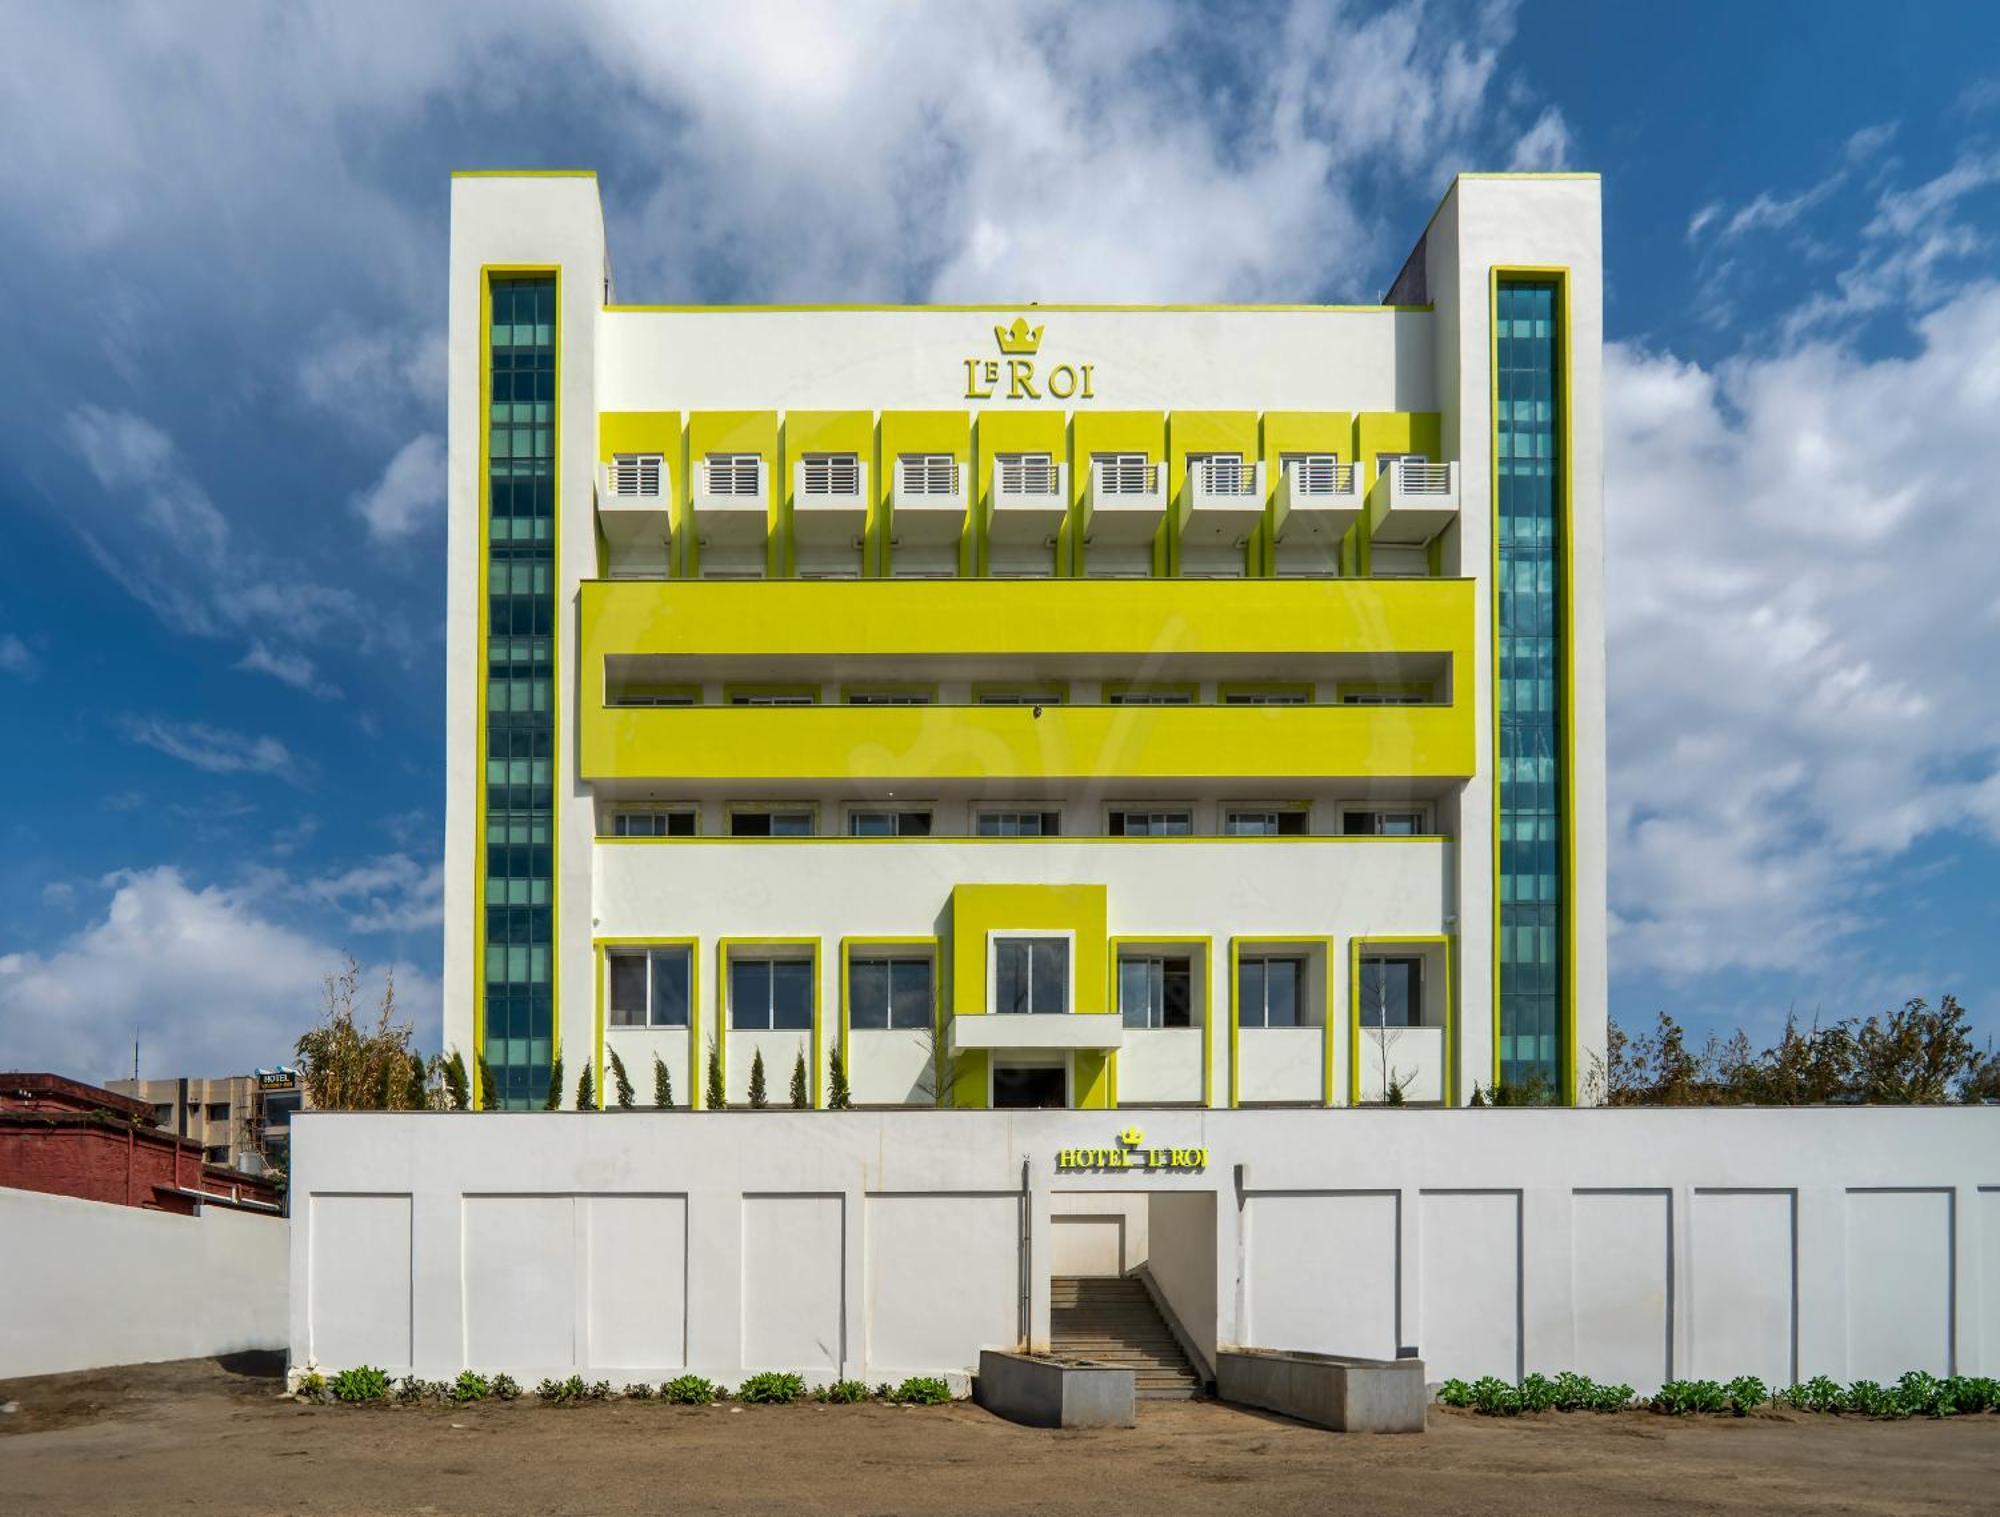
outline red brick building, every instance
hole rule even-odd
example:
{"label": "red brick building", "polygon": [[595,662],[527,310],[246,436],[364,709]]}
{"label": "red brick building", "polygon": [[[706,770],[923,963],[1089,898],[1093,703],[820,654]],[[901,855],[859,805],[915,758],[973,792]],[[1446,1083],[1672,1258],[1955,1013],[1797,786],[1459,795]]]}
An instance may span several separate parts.
{"label": "red brick building", "polygon": [[265,1211],[282,1209],[282,1196],[271,1181],[204,1162],[202,1144],[158,1129],[152,1104],[48,1073],[0,1073],[0,1186],[187,1214],[208,1203]]}

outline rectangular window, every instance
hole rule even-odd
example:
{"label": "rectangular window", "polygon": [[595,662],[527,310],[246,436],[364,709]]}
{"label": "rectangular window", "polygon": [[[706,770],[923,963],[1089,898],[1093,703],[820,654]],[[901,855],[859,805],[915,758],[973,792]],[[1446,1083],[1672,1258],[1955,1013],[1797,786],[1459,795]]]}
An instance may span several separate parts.
{"label": "rectangular window", "polygon": [[687,1028],[691,996],[691,950],[681,945],[640,951],[620,950],[607,954],[610,977],[610,1025],[626,1027]]}
{"label": "rectangular window", "polygon": [[854,496],[861,490],[859,457],[852,453],[836,454],[806,454],[802,460],[803,489],[808,496]]}
{"label": "rectangular window", "polygon": [[1194,704],[1194,696],[1188,691],[1133,689],[1122,689],[1106,692],[1106,703],[1111,705],[1150,706],[1181,706]]}
{"label": "rectangular window", "polygon": [[664,457],[658,454],[619,454],[614,456],[611,469],[612,493],[618,498],[658,498],[662,492]]}
{"label": "rectangular window", "polygon": [[1241,1027],[1276,1028],[1306,1025],[1302,1019],[1305,962],[1302,958],[1287,956],[1247,956],[1238,959],[1238,1020]]}
{"label": "rectangular window", "polygon": [[705,467],[707,490],[710,495],[752,497],[762,494],[762,457],[755,453],[727,453],[711,452],[706,456]]}
{"label": "rectangular window", "polygon": [[1360,962],[1359,1000],[1361,1024],[1366,1027],[1405,1028],[1423,1026],[1422,1003],[1422,960],[1416,957],[1364,956]]}
{"label": "rectangular window", "polygon": [[1000,453],[995,456],[995,477],[1000,493],[1008,495],[1051,495],[1057,492],[1058,484],[1056,467],[1052,455],[1045,453]]}
{"label": "rectangular window", "polygon": [[1189,453],[1186,457],[1186,466],[1190,477],[1206,492],[1221,494],[1238,494],[1250,491],[1252,480],[1239,453]]}
{"label": "rectangular window", "polygon": [[1342,692],[1340,698],[1342,705],[1359,706],[1421,706],[1431,703],[1429,693],[1418,691],[1347,690]]}
{"label": "rectangular window", "polygon": [[933,1024],[933,963],[928,956],[871,956],[851,958],[849,966],[849,1024],[855,1030],[925,1030]]}
{"label": "rectangular window", "polygon": [[1070,943],[1065,937],[1041,936],[995,937],[992,948],[993,1010],[998,1013],[1053,1014],[1069,1012],[1069,971]]}
{"label": "rectangular window", "polygon": [[1106,495],[1142,495],[1150,493],[1152,482],[1148,455],[1142,452],[1099,452],[1092,456],[1093,482],[1095,490]]}
{"label": "rectangular window", "polygon": [[1135,1028],[1184,1028],[1192,1026],[1193,982],[1191,957],[1171,955],[1125,955],[1119,959],[1119,998],[1123,1024]]}
{"label": "rectangular window", "polygon": [[1064,699],[1063,693],[1056,690],[1027,690],[1023,691],[983,691],[976,696],[976,704],[988,706],[1060,706]]}
{"label": "rectangular window", "polygon": [[857,810],[848,813],[848,835],[859,837],[918,837],[930,835],[932,819],[929,811]]}
{"label": "rectangular window", "polygon": [[227,1123],[230,1119],[231,1109],[228,1102],[212,1102],[207,1104],[206,1111],[206,1121],[210,1123]]}
{"label": "rectangular window", "polygon": [[981,810],[975,818],[975,834],[984,837],[1035,837],[1060,835],[1060,813],[1055,811]]}
{"label": "rectangular window", "polygon": [[1131,837],[1183,837],[1192,835],[1192,814],[1190,810],[1156,808],[1134,809],[1113,808],[1108,814],[1109,835]]}
{"label": "rectangular window", "polygon": [[687,691],[614,690],[608,694],[606,704],[618,708],[649,708],[690,707],[700,703],[697,695]]}
{"label": "rectangular window", "polygon": [[226,1165],[228,1161],[228,1152],[227,1145],[207,1147],[204,1152],[204,1163],[216,1165]]}
{"label": "rectangular window", "polygon": [[810,1030],[813,1020],[814,991],[813,960],[809,957],[795,958],[731,958],[729,970],[730,1026],[738,1030]]}
{"label": "rectangular window", "polygon": [[1342,831],[1345,836],[1426,836],[1429,832],[1428,811],[1420,807],[1394,807],[1388,808],[1342,811]]}
{"label": "rectangular window", "polygon": [[789,837],[812,836],[814,832],[814,816],[810,810],[734,811],[730,817],[730,835],[741,837]]}
{"label": "rectangular window", "polygon": [[1312,693],[1309,687],[1294,688],[1224,691],[1221,702],[1226,705],[1307,705],[1312,703]]}
{"label": "rectangular window", "polygon": [[692,836],[696,831],[696,812],[689,808],[620,810],[613,813],[611,835],[617,837],[647,837]]}
{"label": "rectangular window", "polygon": [[866,690],[855,690],[845,693],[846,704],[860,706],[926,706],[933,703],[932,695],[928,691]]}
{"label": "rectangular window", "polygon": [[817,705],[817,696],[813,692],[794,690],[738,690],[730,692],[729,701],[732,706],[745,707],[783,706],[788,707]]}
{"label": "rectangular window", "polygon": [[1337,453],[1285,453],[1280,455],[1281,472],[1292,481],[1294,489],[1305,495],[1332,495],[1339,490],[1339,462]]}
{"label": "rectangular window", "polygon": [[1246,837],[1275,836],[1302,836],[1307,834],[1308,812],[1302,808],[1250,808],[1230,808],[1225,814],[1223,830],[1225,836]]}
{"label": "rectangular window", "polygon": [[914,495],[953,495],[958,487],[958,467],[955,458],[950,453],[904,453],[898,459],[898,488],[902,493]]}

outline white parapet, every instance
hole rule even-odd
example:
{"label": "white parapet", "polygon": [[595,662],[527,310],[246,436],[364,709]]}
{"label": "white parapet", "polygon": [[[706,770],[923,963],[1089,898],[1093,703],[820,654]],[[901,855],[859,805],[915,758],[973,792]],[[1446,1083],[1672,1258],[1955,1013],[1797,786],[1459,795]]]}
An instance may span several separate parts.
{"label": "white parapet", "polygon": [[1281,475],[1275,521],[1279,572],[1328,568],[1336,557],[1343,538],[1362,517],[1364,507],[1360,487],[1360,470],[1353,463],[1342,465],[1332,455],[1290,461]]}
{"label": "white parapet", "polygon": [[800,548],[859,548],[867,521],[869,472],[867,463],[850,455],[803,458],[794,465],[793,526],[795,539]]}
{"label": "white parapet", "polygon": [[1086,541],[1107,546],[1129,546],[1150,541],[1164,516],[1166,501],[1164,466],[1156,463],[1099,460],[1092,463],[1086,497],[1087,516]]}
{"label": "white parapet", "polygon": [[703,547],[744,548],[763,544],[767,530],[769,490],[763,459],[747,455],[722,464],[698,459],[693,466],[691,499],[695,526]]}
{"label": "white parapet", "polygon": [[629,572],[647,570],[665,573],[672,531],[671,518],[672,485],[670,465],[660,454],[619,455],[599,470],[596,497],[597,519],[615,567]]}
{"label": "white parapet", "polygon": [[1457,520],[1459,507],[1459,470],[1457,462],[1435,463],[1419,460],[1402,459],[1392,462],[1377,481],[1370,506],[1370,533],[1374,542],[1403,545],[1424,545]]}
{"label": "white parapet", "polygon": [[1215,548],[1237,548],[1245,544],[1263,520],[1267,497],[1265,468],[1262,462],[1249,463],[1228,458],[1191,460],[1189,464],[1184,493],[1186,509],[1181,538],[1185,545]]}

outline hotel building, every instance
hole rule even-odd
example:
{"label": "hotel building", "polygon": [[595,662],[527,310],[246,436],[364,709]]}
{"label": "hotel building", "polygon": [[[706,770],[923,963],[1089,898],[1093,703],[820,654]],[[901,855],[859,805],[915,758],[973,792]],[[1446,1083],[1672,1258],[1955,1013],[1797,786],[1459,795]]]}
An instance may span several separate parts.
{"label": "hotel building", "polygon": [[608,1104],[614,1053],[648,1107],[662,1071],[680,1107],[748,1104],[754,1067],[783,1106],[802,1067],[807,1103],[870,1106],[1235,1107],[1467,1102],[1498,1083],[1589,1101],[1605,1043],[1600,204],[1595,175],[1459,176],[1378,306],[687,307],[620,304],[593,175],[479,173],[454,178],[450,266],[448,764],[444,1044],[484,1058],[500,1105],[540,1107],[559,1052],[568,1107],[585,1068]]}

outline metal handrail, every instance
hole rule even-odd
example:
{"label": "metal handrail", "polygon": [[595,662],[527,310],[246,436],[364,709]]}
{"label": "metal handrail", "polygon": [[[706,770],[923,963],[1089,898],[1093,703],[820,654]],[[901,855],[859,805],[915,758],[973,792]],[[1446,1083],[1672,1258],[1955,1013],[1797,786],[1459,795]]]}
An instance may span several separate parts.
{"label": "metal handrail", "polygon": [[1150,463],[1092,461],[1093,495],[1151,495],[1157,492],[1159,465]]}
{"label": "metal handrail", "polygon": [[1402,494],[1445,495],[1451,492],[1451,464],[1403,459],[1395,462],[1394,483]]}
{"label": "metal handrail", "polygon": [[1332,456],[1291,461],[1286,471],[1294,496],[1339,496],[1353,493],[1355,469],[1353,464],[1342,465]]}

